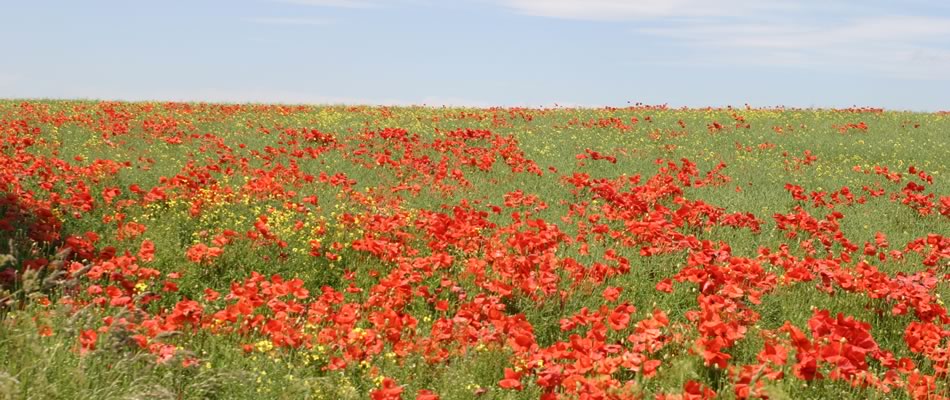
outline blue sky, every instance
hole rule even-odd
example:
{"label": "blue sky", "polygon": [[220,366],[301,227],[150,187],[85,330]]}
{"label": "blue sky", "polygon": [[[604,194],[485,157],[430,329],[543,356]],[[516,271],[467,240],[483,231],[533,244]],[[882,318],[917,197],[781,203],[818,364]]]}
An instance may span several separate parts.
{"label": "blue sky", "polygon": [[635,102],[681,106],[733,105],[819,107],[875,106],[915,110],[950,110],[950,1],[931,1],[619,0],[368,0],[0,1],[2,45],[0,59],[0,98],[75,98],[307,103],[549,106],[553,105],[620,106]]}

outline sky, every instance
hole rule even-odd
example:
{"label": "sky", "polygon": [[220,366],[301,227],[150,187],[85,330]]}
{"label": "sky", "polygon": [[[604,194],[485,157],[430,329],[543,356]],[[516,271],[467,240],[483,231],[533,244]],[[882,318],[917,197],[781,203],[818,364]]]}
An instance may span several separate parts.
{"label": "sky", "polygon": [[640,0],[120,0],[18,1],[0,0],[2,46],[0,50],[0,98],[44,98],[345,104],[500,106],[623,106],[636,103],[666,104],[672,107],[736,106],[837,107],[864,106],[921,111],[950,110],[950,0],[927,1]]}

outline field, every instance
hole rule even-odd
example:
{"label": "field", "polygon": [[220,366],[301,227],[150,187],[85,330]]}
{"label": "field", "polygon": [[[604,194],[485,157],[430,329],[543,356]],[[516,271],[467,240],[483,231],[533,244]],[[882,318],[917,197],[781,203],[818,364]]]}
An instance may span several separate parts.
{"label": "field", "polygon": [[859,109],[669,109],[663,106],[594,109],[454,108],[245,105],[4,100],[0,102],[0,255],[0,398],[63,399],[298,399],[598,399],[809,398],[938,399],[950,397],[950,321],[944,301],[950,294],[950,115]]}

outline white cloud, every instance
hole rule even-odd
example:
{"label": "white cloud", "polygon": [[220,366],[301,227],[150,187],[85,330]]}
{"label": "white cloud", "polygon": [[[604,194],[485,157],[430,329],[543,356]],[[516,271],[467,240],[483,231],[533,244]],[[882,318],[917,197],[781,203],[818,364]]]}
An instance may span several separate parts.
{"label": "white cloud", "polygon": [[676,59],[672,59],[670,53],[654,57],[654,63],[790,66],[873,74],[916,79],[950,79],[950,25],[950,17],[893,15],[903,9],[899,6],[881,7],[869,3],[860,7],[846,1],[830,0],[789,3],[775,0],[497,0],[508,8],[522,14],[563,19],[629,21],[634,32],[666,40],[662,45],[683,47],[684,52],[676,52]]}
{"label": "white cloud", "polygon": [[649,19],[653,18],[672,17],[738,16],[764,10],[788,8],[779,2],[771,0],[622,0],[502,0],[504,5],[522,14],[538,16],[572,19],[605,20]]}
{"label": "white cloud", "polygon": [[274,0],[272,1],[283,3],[308,6],[332,7],[353,8],[369,8],[377,5],[376,1],[368,0]]}
{"label": "white cloud", "polygon": [[867,72],[895,77],[917,79],[950,79],[946,71],[950,71],[950,50],[931,43],[950,43],[950,19],[935,17],[916,17],[899,16],[861,18],[837,22],[830,25],[811,25],[786,23],[770,25],[749,22],[729,23],[715,22],[700,24],[668,24],[662,27],[640,28],[637,32],[668,38],[699,52],[712,53],[713,60],[723,63],[781,66],[836,68],[858,72]]}
{"label": "white cloud", "polygon": [[251,23],[273,25],[312,25],[310,26],[326,25],[332,23],[331,20],[319,18],[305,18],[283,17],[260,17],[258,18],[247,18],[246,21]]}
{"label": "white cloud", "polygon": [[639,32],[700,43],[706,45],[756,48],[785,49],[801,49],[870,43],[903,43],[938,39],[950,37],[950,19],[933,17],[874,17],[835,23],[831,26],[794,24],[790,23],[766,24],[742,22],[738,23],[674,24],[662,27],[639,28]]}

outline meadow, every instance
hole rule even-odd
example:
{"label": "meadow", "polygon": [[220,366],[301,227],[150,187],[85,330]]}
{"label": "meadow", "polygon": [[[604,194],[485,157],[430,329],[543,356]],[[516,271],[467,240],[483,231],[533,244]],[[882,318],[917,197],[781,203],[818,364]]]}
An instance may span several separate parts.
{"label": "meadow", "polygon": [[950,397],[950,321],[944,300],[950,297],[950,115],[861,108],[829,110],[772,108],[674,109],[638,104],[623,108],[453,108],[0,100],[0,398],[19,399],[398,399],[646,399],[772,398],[944,399]]}

